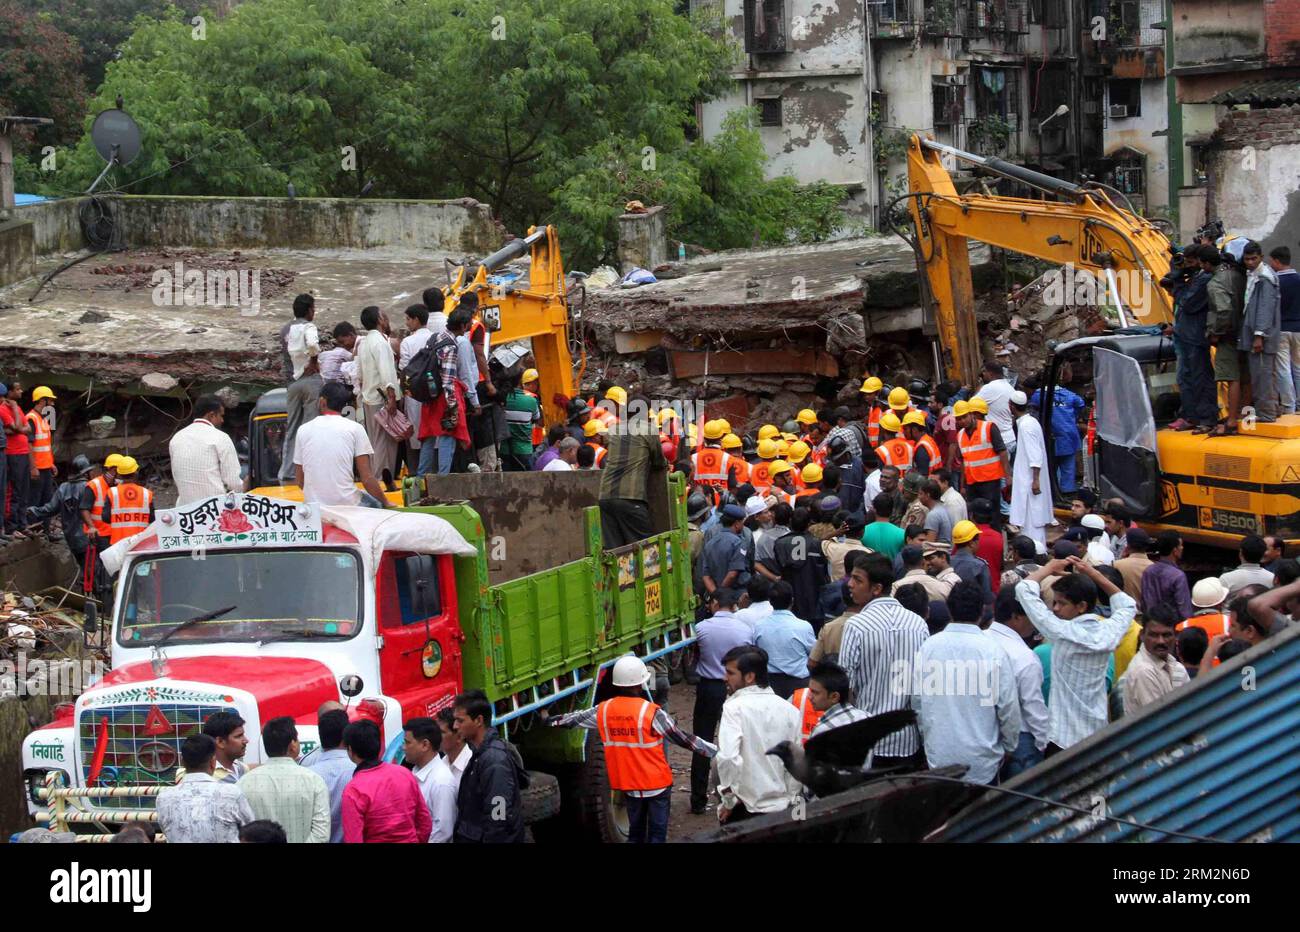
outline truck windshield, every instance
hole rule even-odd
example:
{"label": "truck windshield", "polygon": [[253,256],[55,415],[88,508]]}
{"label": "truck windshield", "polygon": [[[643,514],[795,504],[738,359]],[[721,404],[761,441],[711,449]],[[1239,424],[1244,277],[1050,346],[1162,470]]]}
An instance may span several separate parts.
{"label": "truck windshield", "polygon": [[[168,644],[234,641],[298,640],[351,637],[359,630],[361,581],[358,559],[349,551],[309,550],[209,551],[199,560],[185,553],[140,560],[129,568],[128,589],[118,627],[118,641],[127,647],[154,644],[176,629]],[[183,623],[211,614],[217,616],[178,628]]]}

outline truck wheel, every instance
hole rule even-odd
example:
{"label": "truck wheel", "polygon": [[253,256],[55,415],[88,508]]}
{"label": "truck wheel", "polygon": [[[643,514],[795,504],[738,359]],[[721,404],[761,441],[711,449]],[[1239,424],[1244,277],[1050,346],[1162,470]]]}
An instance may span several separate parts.
{"label": "truck wheel", "polygon": [[593,731],[588,735],[586,747],[586,761],[578,770],[577,800],[583,833],[588,840],[604,843],[626,843],[629,833],[628,815],[623,793],[611,790],[609,786],[603,745]]}
{"label": "truck wheel", "polygon": [[537,771],[529,771],[530,785],[521,791],[521,805],[523,820],[527,826],[554,816],[560,811],[560,791],[558,779],[553,775]]}

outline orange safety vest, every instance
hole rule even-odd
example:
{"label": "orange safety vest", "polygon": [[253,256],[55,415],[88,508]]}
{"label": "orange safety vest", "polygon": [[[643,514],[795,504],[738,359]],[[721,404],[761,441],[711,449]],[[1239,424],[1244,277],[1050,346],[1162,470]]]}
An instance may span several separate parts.
{"label": "orange safety vest", "polygon": [[749,467],[748,481],[752,484],[759,495],[765,495],[772,486],[771,465],[773,461],[769,460],[760,460]]}
{"label": "orange safety vest", "polygon": [[[1194,616],[1176,625],[1175,630],[1180,631],[1190,626],[1200,628],[1206,632],[1207,637],[1212,638],[1216,635],[1221,634],[1225,636],[1229,636],[1229,614],[1225,612]],[[1217,657],[1213,662],[1213,666],[1218,666],[1220,661]]]}
{"label": "orange safety vest", "polygon": [[751,481],[751,466],[741,457],[728,454],[729,461],[727,467],[729,472],[734,472],[735,480],[735,485],[740,485]]}
{"label": "orange safety vest", "polygon": [[150,525],[150,509],[152,501],[152,492],[137,484],[128,482],[119,484],[109,489],[108,498],[110,509],[109,537],[111,545],[139,533]]}
{"label": "orange safety vest", "polygon": [[36,469],[54,469],[54,463],[52,452],[50,427],[44,418],[33,409],[25,415],[33,429],[31,444],[32,463]]}
{"label": "orange safety vest", "polygon": [[92,478],[87,484],[87,488],[91,490],[94,497],[92,506],[90,510],[92,521],[96,535],[100,537],[110,537],[110,526],[102,520],[104,506],[111,488],[102,475]]}
{"label": "orange safety vest", "polygon": [[911,468],[913,446],[911,442],[901,437],[894,437],[893,439],[883,442],[877,448],[876,452],[883,465],[893,466],[899,469],[900,474],[904,474]]}
{"label": "orange safety vest", "polygon": [[721,448],[711,447],[703,447],[691,456],[693,468],[693,480],[696,484],[713,486],[717,488],[726,489],[728,484],[728,456]]}
{"label": "orange safety vest", "polygon": [[824,713],[815,709],[811,703],[808,687],[796,689],[791,697],[791,702],[799,711],[802,723],[801,734],[801,742],[806,743],[813,730],[820,720]]}
{"label": "orange safety vest", "polygon": [[932,436],[928,434],[924,434],[918,442],[917,440],[915,446],[925,447],[929,454],[929,474],[932,475],[940,469],[943,468],[942,457],[937,443]]}
{"label": "orange safety vest", "polygon": [[879,445],[880,439],[880,433],[879,422],[883,414],[883,410],[877,406],[873,406],[869,413],[867,424],[868,439],[870,446],[874,449]]}
{"label": "orange safety vest", "polygon": [[991,422],[978,420],[976,430],[969,435],[964,429],[958,431],[958,443],[962,454],[964,478],[967,484],[998,480],[1005,476],[1000,457],[994,450],[991,441]]}
{"label": "orange safety vest", "polygon": [[774,485],[769,489],[769,494],[774,495],[781,501],[791,505],[795,503],[798,493],[788,493]]}
{"label": "orange safety vest", "polygon": [[673,777],[663,752],[663,739],[652,727],[660,706],[643,699],[626,696],[619,696],[601,703],[597,710],[597,726],[603,744],[608,782],[611,789],[622,791],[644,791],[661,789],[673,786]]}
{"label": "orange safety vest", "polygon": [[[490,336],[484,323],[479,318],[475,318],[468,332],[468,336],[472,347],[474,340],[474,336],[477,331],[482,330],[484,334],[484,343],[483,345],[485,357],[490,358]],[[478,385],[487,381],[489,373],[485,372],[479,372]],[[477,367],[477,354],[474,355],[475,364]]]}
{"label": "orange safety vest", "polygon": [[607,449],[599,444],[594,442],[588,441],[585,445],[592,448],[596,451],[595,456],[594,465],[598,468],[603,467],[603,461],[607,453]]}

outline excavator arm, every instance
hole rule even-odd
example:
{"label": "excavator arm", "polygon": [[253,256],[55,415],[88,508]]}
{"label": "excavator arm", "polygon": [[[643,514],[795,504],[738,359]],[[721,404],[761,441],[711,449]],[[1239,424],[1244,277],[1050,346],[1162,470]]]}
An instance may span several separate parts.
{"label": "excavator arm", "polygon": [[[549,423],[566,418],[566,412],[558,397],[568,399],[574,396],[575,385],[568,339],[569,309],[558,236],[553,226],[530,228],[526,236],[512,241],[475,264],[459,266],[447,292],[446,311],[450,314],[465,293],[477,294],[481,314],[495,344],[529,338],[539,375],[539,395]],[[507,283],[491,281],[492,276],[509,262],[526,254],[531,258],[526,276]]]}
{"label": "excavator arm", "polygon": [[[911,137],[908,150],[909,204],[918,263],[923,269],[948,377],[969,385],[977,384],[980,356],[967,240],[971,239],[1095,275],[1101,294],[1117,294],[1130,321],[1137,324],[1158,324],[1173,321],[1171,296],[1157,284],[1167,270],[1171,253],[1170,241],[1153,223],[1119,206],[1100,185],[1079,186],[994,158],[985,158],[930,141],[917,134]],[[977,165],[986,171],[1030,185],[1061,200],[1043,200],[980,194],[958,195],[943,156]]]}

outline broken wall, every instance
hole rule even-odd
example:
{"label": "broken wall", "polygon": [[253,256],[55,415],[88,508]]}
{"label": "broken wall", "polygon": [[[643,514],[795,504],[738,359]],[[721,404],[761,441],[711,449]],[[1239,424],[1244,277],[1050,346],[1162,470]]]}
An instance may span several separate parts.
{"label": "broken wall", "polygon": [[1228,230],[1260,241],[1267,249],[1278,244],[1293,245],[1300,237],[1300,104],[1284,107],[1228,111],[1215,133],[1209,173],[1208,216],[1220,218]]}
{"label": "broken wall", "polygon": [[0,221],[0,287],[28,278],[33,274],[35,256],[34,241],[34,229],[32,224],[20,221]]}

